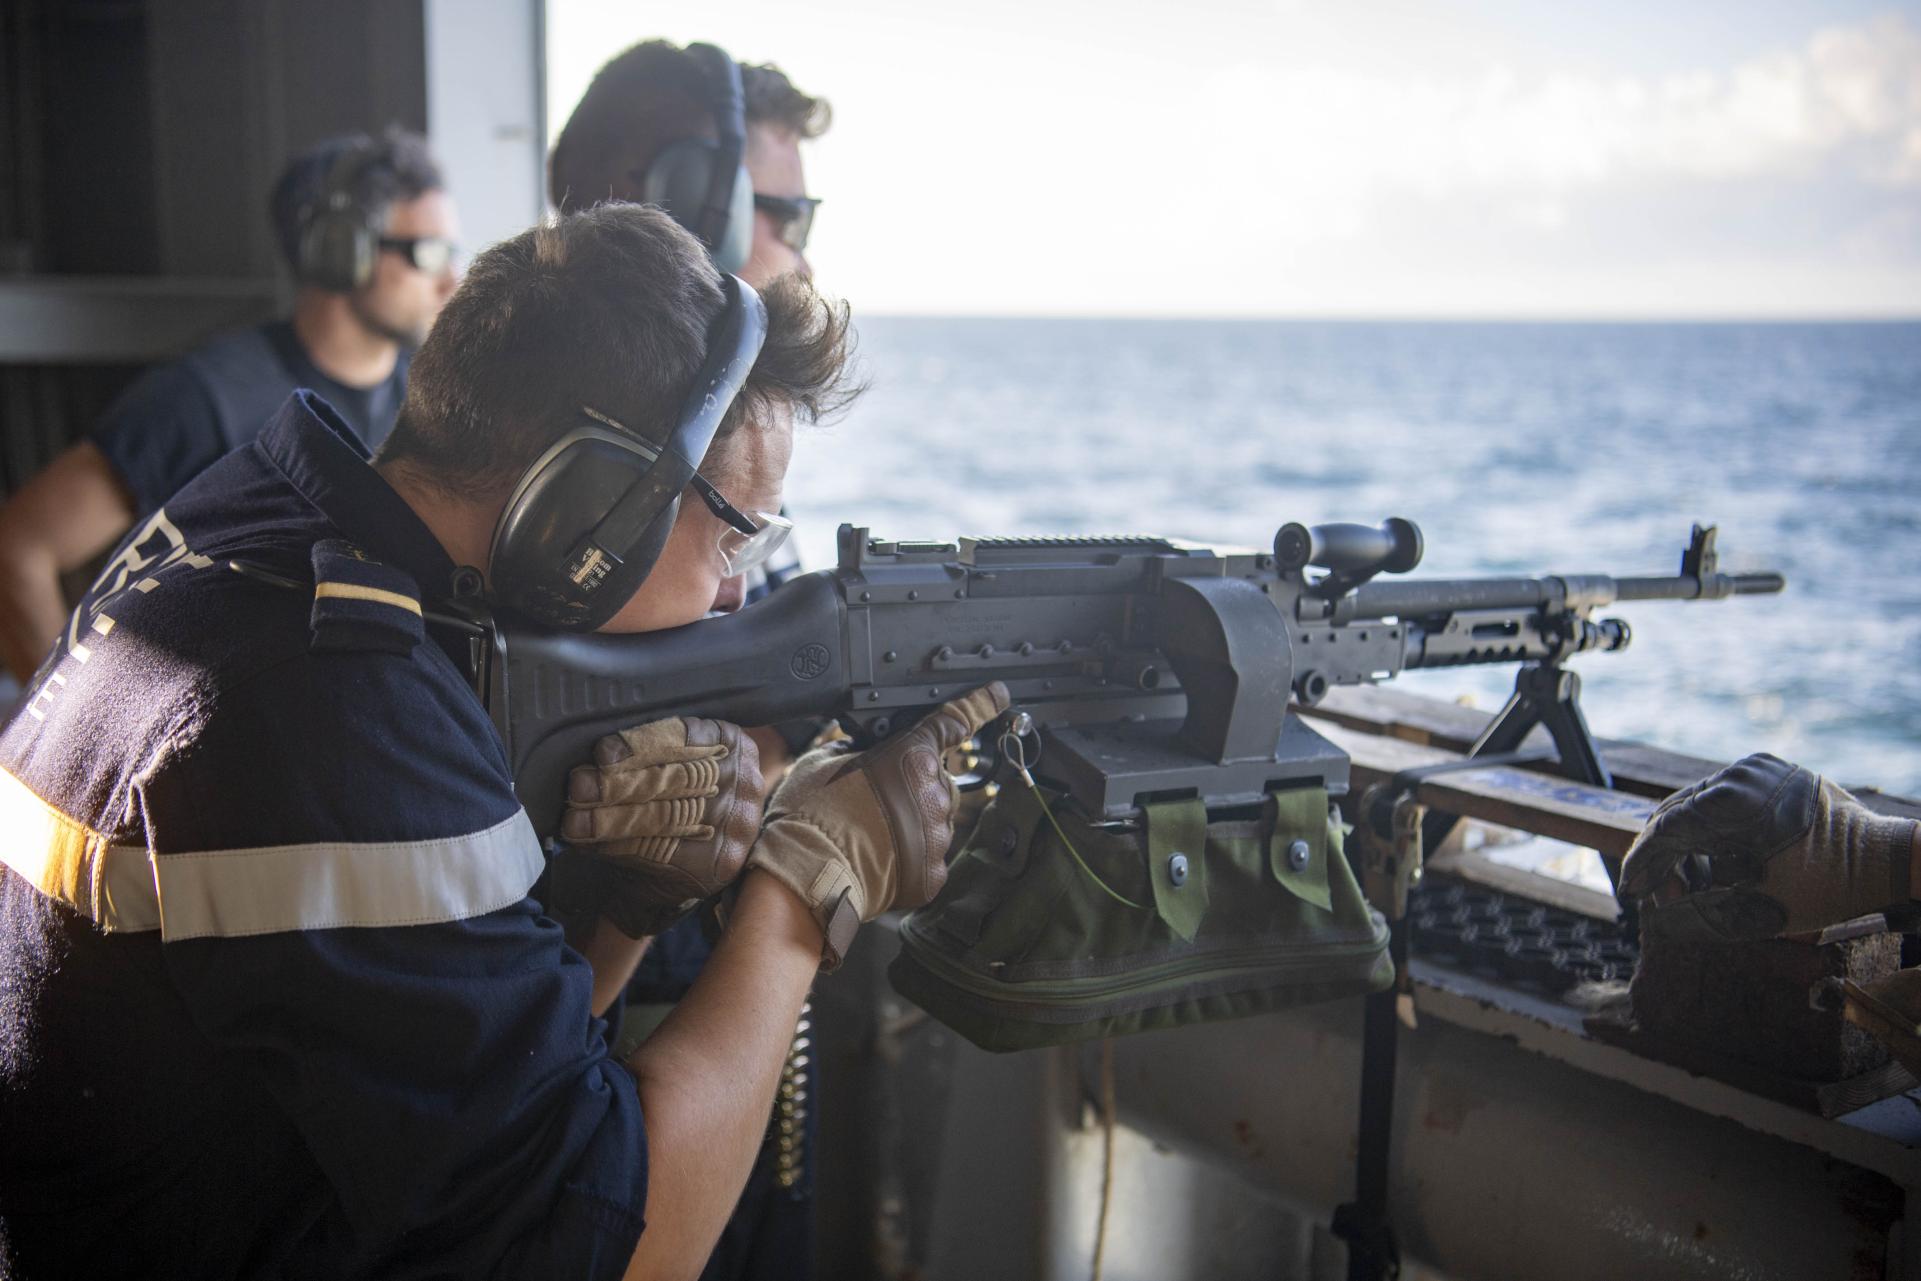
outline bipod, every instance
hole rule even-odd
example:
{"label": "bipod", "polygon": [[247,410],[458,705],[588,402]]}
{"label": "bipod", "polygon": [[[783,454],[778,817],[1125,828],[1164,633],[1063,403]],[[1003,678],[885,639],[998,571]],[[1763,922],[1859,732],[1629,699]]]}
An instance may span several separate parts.
{"label": "bipod", "polygon": [[[1521,745],[1538,725],[1545,727],[1554,743],[1562,775],[1574,781],[1612,789],[1612,778],[1579,705],[1580,676],[1549,662],[1530,662],[1517,672],[1514,691],[1501,711],[1466,752],[1468,760],[1483,764],[1542,759],[1541,755],[1521,752]],[[1426,817],[1423,835],[1426,849],[1438,849],[1460,820],[1455,815],[1433,811]],[[1618,887],[1618,868],[1603,859],[1611,883]],[[1454,768],[1474,768],[1466,763]]]}

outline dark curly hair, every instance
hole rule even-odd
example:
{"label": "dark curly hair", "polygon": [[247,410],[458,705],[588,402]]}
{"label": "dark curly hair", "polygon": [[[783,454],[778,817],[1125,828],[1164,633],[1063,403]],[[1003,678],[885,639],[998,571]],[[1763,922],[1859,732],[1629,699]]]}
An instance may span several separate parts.
{"label": "dark curly hair", "polygon": [[[377,458],[452,496],[470,500],[502,496],[537,456],[579,422],[581,406],[590,405],[655,440],[664,440],[705,357],[708,328],[724,305],[719,275],[699,241],[654,207],[615,202],[560,216],[478,254],[411,364],[405,403]],[[768,314],[767,339],[740,395],[721,424],[719,440],[781,408],[811,421],[839,410],[861,390],[848,374],[851,344],[848,308],[821,297],[804,277],[789,274],[762,291]]]}

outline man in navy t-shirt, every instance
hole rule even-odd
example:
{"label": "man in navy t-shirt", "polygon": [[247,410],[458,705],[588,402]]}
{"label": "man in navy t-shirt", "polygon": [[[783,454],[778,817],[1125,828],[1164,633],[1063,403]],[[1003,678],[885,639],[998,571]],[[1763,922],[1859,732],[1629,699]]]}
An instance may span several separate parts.
{"label": "man in navy t-shirt", "polygon": [[372,448],[392,427],[404,394],[409,358],[454,288],[455,212],[424,138],[391,129],[379,138],[347,136],[324,143],[290,163],[272,193],[271,214],[278,242],[300,285],[291,317],[218,336],[178,361],[149,371],[123,393],[86,440],[71,446],[0,509],[0,659],[24,684],[54,639],[67,613],[59,576],[88,564],[214,460],[253,439],[296,386],[318,391]]}

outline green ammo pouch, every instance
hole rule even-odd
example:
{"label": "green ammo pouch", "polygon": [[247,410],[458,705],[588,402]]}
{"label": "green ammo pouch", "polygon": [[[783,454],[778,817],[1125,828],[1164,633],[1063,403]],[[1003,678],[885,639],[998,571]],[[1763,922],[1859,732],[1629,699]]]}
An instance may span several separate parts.
{"label": "green ammo pouch", "polygon": [[1344,857],[1341,831],[1319,786],[1269,794],[1257,818],[1210,822],[1198,798],[1148,805],[1136,831],[1102,831],[1062,806],[1058,793],[1008,785],[986,808],[936,899],[904,920],[901,951],[888,972],[895,990],[984,1049],[1005,1052],[1234,1018],[1383,989],[1393,981],[1386,924],[1367,904]]}

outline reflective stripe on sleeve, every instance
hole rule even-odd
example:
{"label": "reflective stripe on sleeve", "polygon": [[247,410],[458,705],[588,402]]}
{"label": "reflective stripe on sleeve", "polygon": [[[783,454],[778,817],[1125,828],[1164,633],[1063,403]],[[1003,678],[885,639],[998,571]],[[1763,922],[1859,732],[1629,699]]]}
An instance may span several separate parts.
{"label": "reflective stripe on sleeve", "polygon": [[524,810],[474,833],[428,840],[362,843],[330,842],[151,856],[143,847],[112,844],[103,834],[61,813],[8,773],[0,770],[0,859],[44,893],[114,932],[160,929],[163,940],[242,936],[316,929],[441,923],[481,916],[520,901],[544,867],[544,856]]}
{"label": "reflective stripe on sleeve", "polygon": [[76,910],[109,931],[148,930],[159,928],[159,912],[149,857],[144,847],[114,846],[106,835],[68,816],[44,800],[8,771],[0,769],[0,859],[41,893]]}
{"label": "reflective stripe on sleeve", "polygon": [[441,923],[483,915],[520,901],[545,866],[539,843],[523,809],[506,819],[478,832],[431,840],[370,843],[324,843],[161,855],[154,859],[162,937],[168,941],[200,937],[229,937],[313,929]]}

